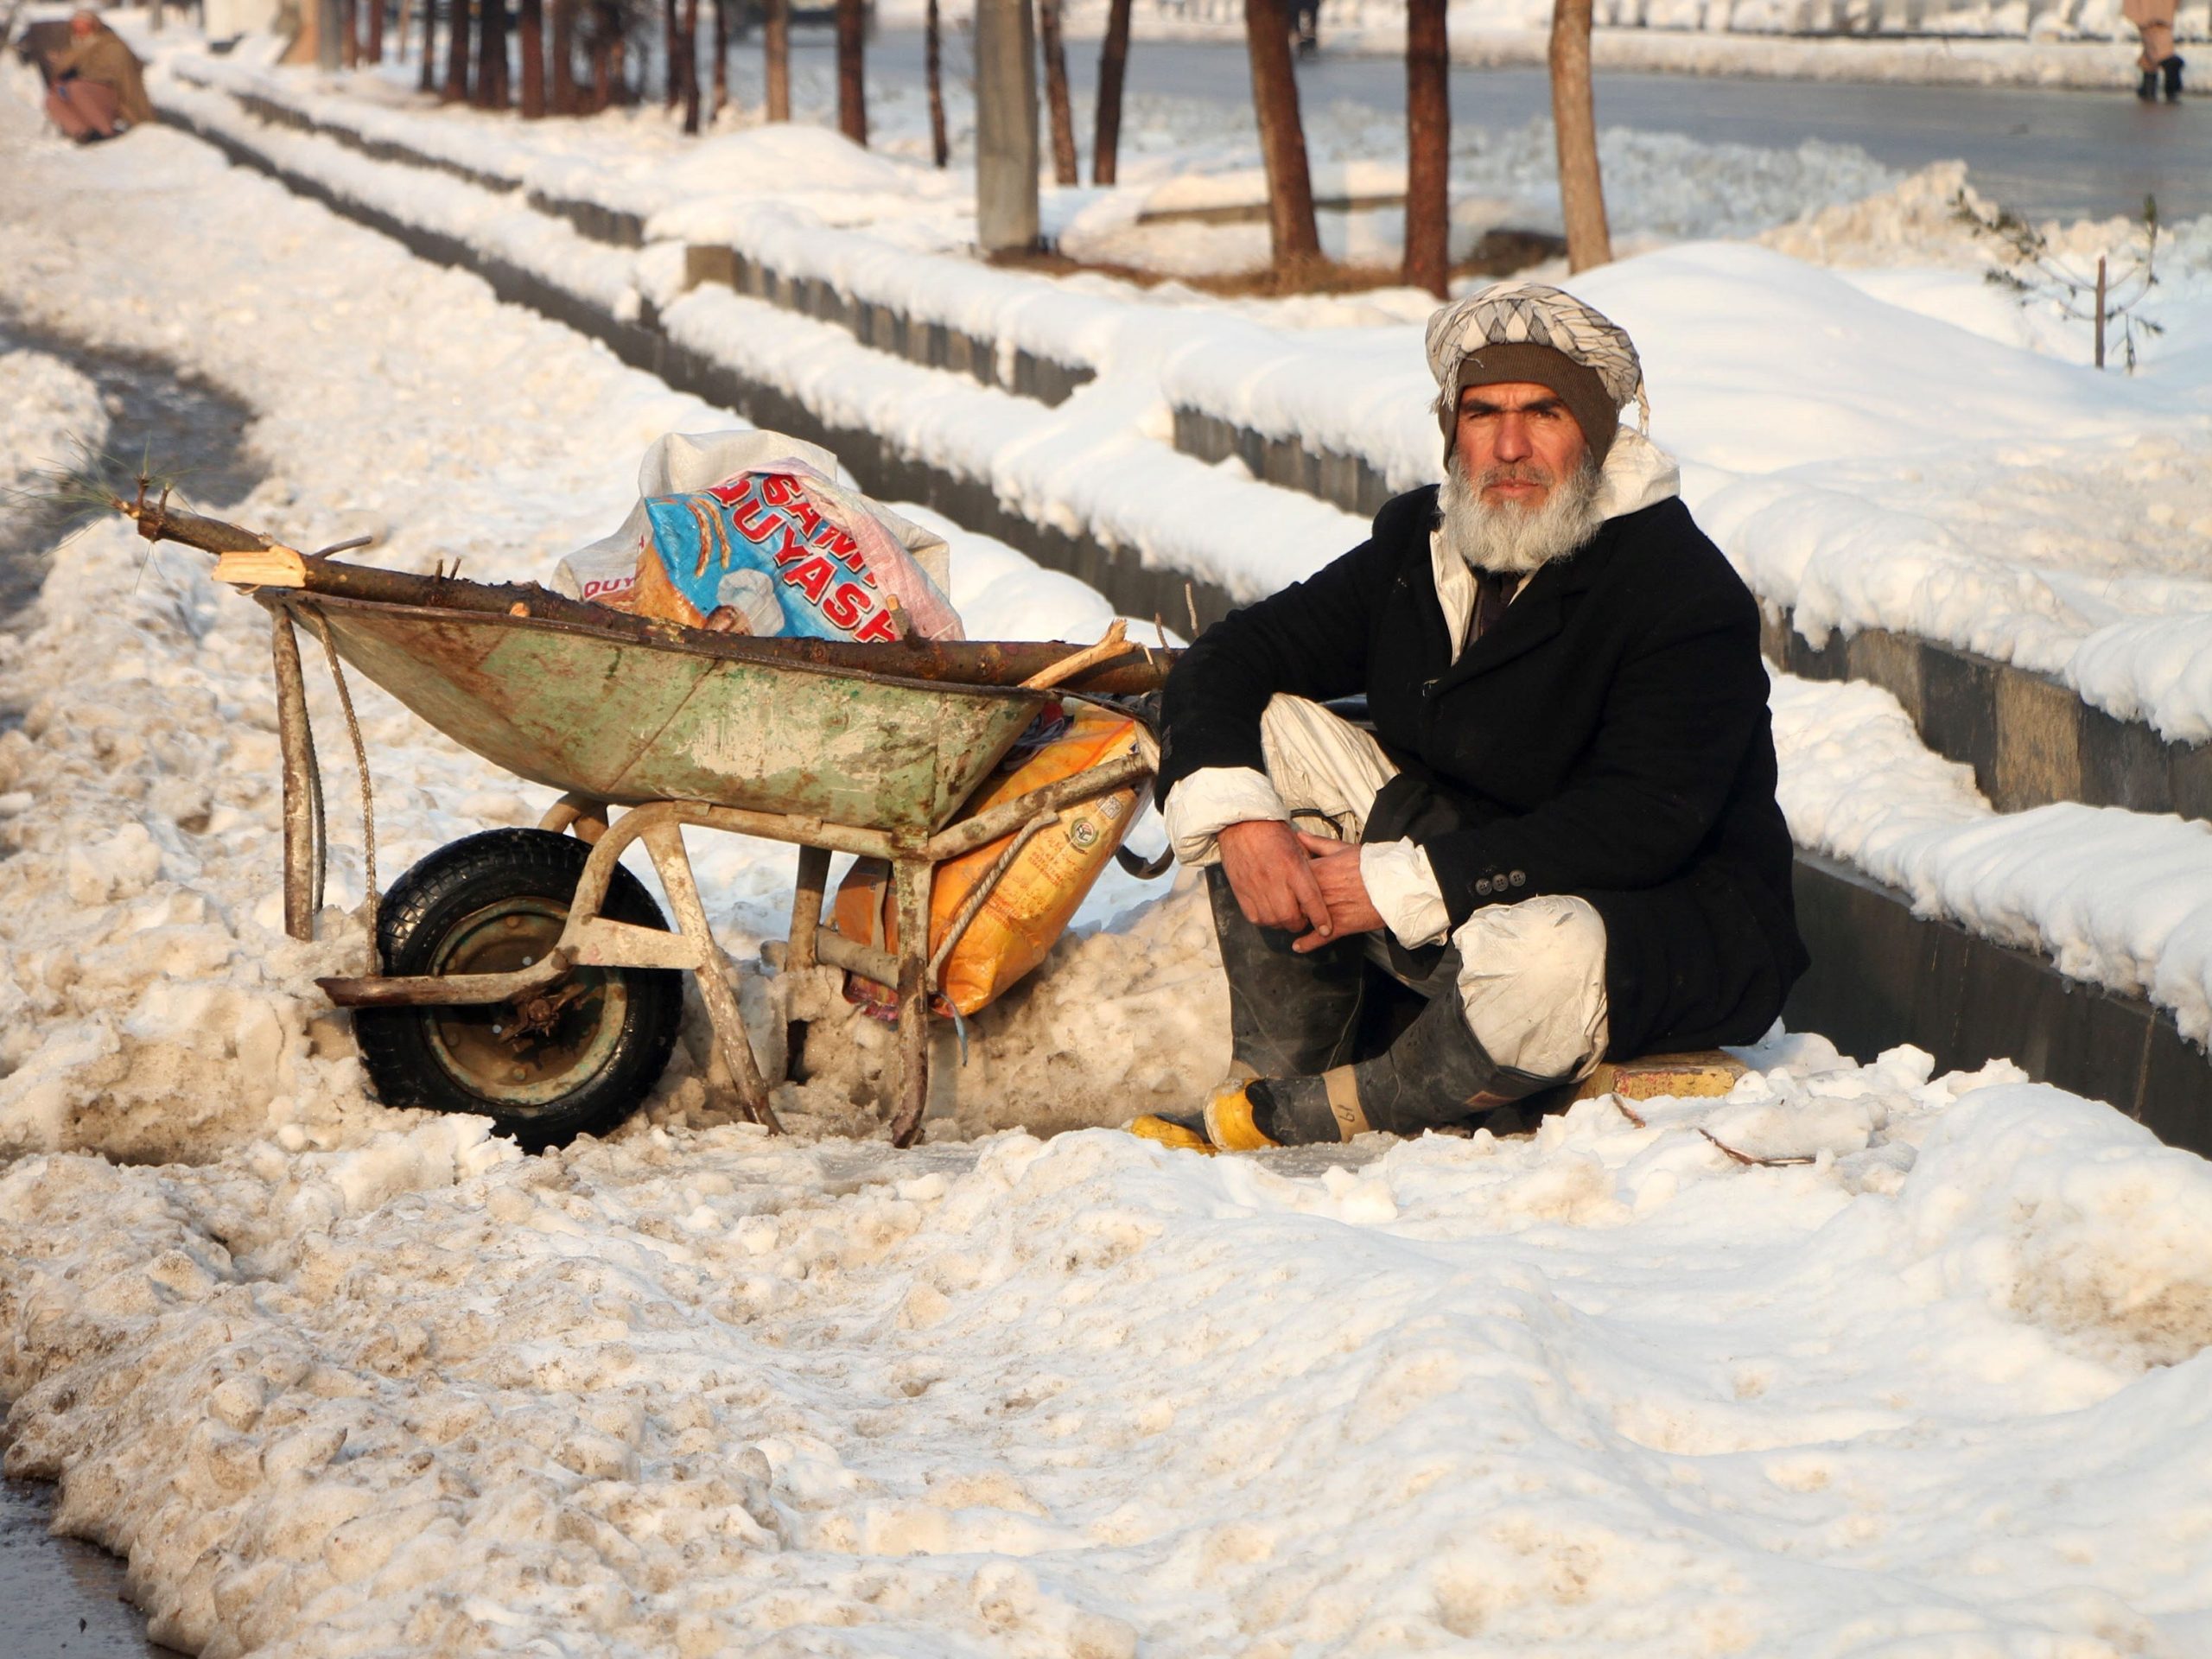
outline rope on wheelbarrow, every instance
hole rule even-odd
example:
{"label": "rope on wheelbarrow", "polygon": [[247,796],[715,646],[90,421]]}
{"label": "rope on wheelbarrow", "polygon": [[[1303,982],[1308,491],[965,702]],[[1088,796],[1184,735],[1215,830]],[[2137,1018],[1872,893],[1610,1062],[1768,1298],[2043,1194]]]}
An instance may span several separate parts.
{"label": "rope on wheelbarrow", "polygon": [[303,607],[302,611],[323,645],[353,746],[358,772],[362,804],[364,874],[370,958],[372,969],[379,968],[378,938],[379,893],[376,873],[376,840],[372,779],[365,743],[338,652],[321,609]]}

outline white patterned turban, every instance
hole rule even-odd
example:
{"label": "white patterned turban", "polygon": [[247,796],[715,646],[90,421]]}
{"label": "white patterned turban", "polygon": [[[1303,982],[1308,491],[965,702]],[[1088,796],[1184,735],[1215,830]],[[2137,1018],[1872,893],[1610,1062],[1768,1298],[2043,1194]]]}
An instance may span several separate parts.
{"label": "white patterned turban", "polygon": [[1514,379],[1544,385],[1557,392],[1575,415],[1586,440],[1601,461],[1611,442],[1621,407],[1634,400],[1648,421],[1640,359],[1626,332],[1586,303],[1552,286],[1529,282],[1503,281],[1440,308],[1430,318],[1426,334],[1427,359],[1440,388],[1437,409],[1449,458],[1461,389]]}

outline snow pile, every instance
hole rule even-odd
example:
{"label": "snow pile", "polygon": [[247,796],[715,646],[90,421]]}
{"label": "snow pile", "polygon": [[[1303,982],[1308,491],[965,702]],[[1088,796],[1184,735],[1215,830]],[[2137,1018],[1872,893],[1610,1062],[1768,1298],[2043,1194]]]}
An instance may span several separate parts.
{"label": "snow pile", "polygon": [[0,492],[31,486],[41,474],[75,463],[79,448],[97,453],[105,440],[109,418],[96,385],[78,370],[48,353],[21,348],[0,352]]}
{"label": "snow pile", "polygon": [[1983,937],[2044,954],[2068,976],[2149,999],[2171,1011],[2181,1033],[2202,1045],[2212,1039],[2212,825],[2174,817],[2062,803],[1996,816],[1974,788],[1970,769],[1930,754],[1893,696],[1870,684],[1815,683],[1776,675],[1770,701],[1781,779],[1778,796],[1797,844],[1847,861],[1910,895],[1918,913],[1946,916]]}
{"label": "snow pile", "polygon": [[[1310,1154],[1205,1160],[1104,1132],[897,1154],[878,1146],[779,1144],[745,1128],[634,1137],[530,1160],[445,1122],[331,1154],[253,1147],[207,1168],[134,1169],[73,1157],[25,1160],[0,1177],[0,1387],[14,1397],[10,1471],[60,1479],[60,1525],[126,1554],[156,1637],[207,1652],[474,1651],[556,1642],[568,1652],[1398,1653],[1469,1642],[1567,1655],[1918,1651],[1934,1629],[1980,1651],[2183,1654],[2206,1639],[2205,1344],[2212,1337],[2212,1173],[2107,1110],[1992,1073],[1933,1080],[1910,1050],[1861,1070],[1809,1040],[1719,1102],[1644,1103],[1647,1128],[1594,1101],[1523,1142],[1428,1138],[1318,1166]],[[1702,1131],[1813,1163],[1762,1170],[1732,1163]]]}

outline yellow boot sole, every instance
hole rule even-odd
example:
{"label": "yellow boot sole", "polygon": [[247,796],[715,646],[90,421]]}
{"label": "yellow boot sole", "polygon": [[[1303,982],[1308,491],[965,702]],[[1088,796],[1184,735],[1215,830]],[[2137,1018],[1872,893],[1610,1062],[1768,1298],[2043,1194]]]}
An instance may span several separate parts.
{"label": "yellow boot sole", "polygon": [[1218,1150],[1202,1134],[1185,1125],[1155,1115],[1147,1114],[1138,1117],[1126,1126],[1126,1132],[1172,1149],[1191,1151],[1211,1156]]}

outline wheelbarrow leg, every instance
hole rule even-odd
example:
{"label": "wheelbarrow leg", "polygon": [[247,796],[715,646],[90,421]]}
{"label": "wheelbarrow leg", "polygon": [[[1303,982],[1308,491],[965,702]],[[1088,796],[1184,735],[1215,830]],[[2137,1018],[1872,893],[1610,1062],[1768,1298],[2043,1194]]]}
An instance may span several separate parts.
{"label": "wheelbarrow leg", "polygon": [[799,849],[798,876],[791,915],[787,960],[791,969],[803,971],[817,965],[816,941],[822,917],[830,855],[828,849],[804,846]]}
{"label": "wheelbarrow leg", "polygon": [[[696,944],[700,957],[693,975],[715,1035],[715,1047],[747,1116],[775,1133],[781,1133],[747,1033],[739,1004],[721,970],[722,953],[714,940],[683,844],[680,825],[664,822],[645,830],[644,838],[676,912],[680,931]],[[709,1084],[719,1081],[709,1066]]]}
{"label": "wheelbarrow leg", "polygon": [[893,870],[899,944],[898,1037],[901,1065],[896,1108],[892,1122],[892,1142],[899,1148],[911,1146],[916,1138],[928,1099],[930,1019],[927,963],[930,952],[930,903],[934,867],[926,858],[896,860]]}
{"label": "wheelbarrow leg", "polygon": [[285,929],[289,936],[298,940],[313,939],[316,909],[320,902],[315,797],[318,784],[317,766],[296,633],[289,610],[271,607],[271,639],[283,772]]}

